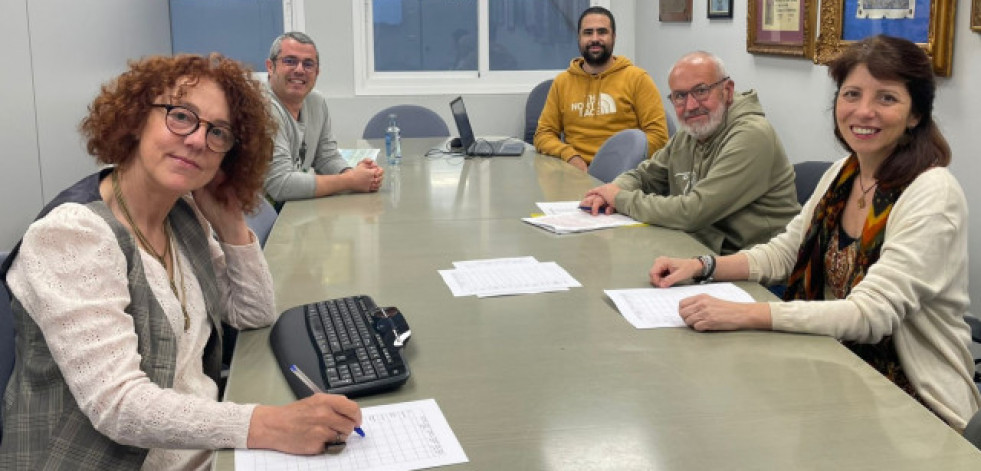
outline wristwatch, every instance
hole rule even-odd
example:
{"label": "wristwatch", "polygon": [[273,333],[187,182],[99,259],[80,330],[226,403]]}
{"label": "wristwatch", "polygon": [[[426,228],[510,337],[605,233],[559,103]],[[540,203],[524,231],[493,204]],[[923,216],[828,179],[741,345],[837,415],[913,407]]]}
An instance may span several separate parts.
{"label": "wristwatch", "polygon": [[703,268],[701,274],[693,277],[693,281],[700,283],[708,283],[713,281],[713,277],[716,265],[716,260],[714,255],[700,255],[702,256],[693,257],[697,259],[702,263]]}

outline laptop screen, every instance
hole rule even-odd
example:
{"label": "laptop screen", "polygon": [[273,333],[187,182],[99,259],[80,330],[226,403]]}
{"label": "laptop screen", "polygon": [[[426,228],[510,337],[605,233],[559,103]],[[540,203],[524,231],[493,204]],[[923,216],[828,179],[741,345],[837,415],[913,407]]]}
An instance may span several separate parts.
{"label": "laptop screen", "polygon": [[450,107],[460,135],[461,145],[465,151],[469,150],[475,141],[475,136],[472,129],[462,97],[458,97],[450,102]]}

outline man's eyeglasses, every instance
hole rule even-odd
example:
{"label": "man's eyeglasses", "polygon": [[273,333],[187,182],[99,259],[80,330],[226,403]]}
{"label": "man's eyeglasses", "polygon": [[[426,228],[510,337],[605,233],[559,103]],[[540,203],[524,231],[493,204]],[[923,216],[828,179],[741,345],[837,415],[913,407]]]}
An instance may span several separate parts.
{"label": "man's eyeglasses", "polygon": [[301,61],[299,58],[292,56],[286,56],[279,59],[282,64],[288,68],[294,68],[302,64],[303,69],[307,71],[314,71],[317,67],[317,62],[312,59],[305,59]]}
{"label": "man's eyeglasses", "polygon": [[166,109],[165,125],[173,133],[180,136],[187,136],[197,131],[203,122],[206,126],[206,145],[212,151],[218,153],[225,153],[232,149],[237,141],[231,129],[225,125],[219,125],[203,120],[193,111],[186,107],[180,105],[158,104],[151,104],[151,106]]}
{"label": "man's eyeglasses", "polygon": [[667,96],[674,105],[681,106],[687,103],[688,96],[690,95],[697,101],[701,102],[708,98],[710,91],[717,86],[729,79],[729,77],[727,76],[711,84],[700,84],[686,91],[676,91],[669,94]]}

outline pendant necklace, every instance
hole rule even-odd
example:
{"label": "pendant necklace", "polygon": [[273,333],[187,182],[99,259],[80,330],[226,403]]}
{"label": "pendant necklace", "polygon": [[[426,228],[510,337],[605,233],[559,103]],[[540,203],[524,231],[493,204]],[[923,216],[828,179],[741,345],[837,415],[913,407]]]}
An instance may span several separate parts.
{"label": "pendant necklace", "polygon": [[164,259],[170,255],[173,235],[168,221],[164,223],[165,240],[165,246],[162,254],[157,252],[136,224],[123,197],[119,180],[118,171],[115,170],[111,173],[114,197],[124,217],[132,229],[138,241],[164,268],[167,274],[170,287],[172,292],[179,301],[184,319],[184,331],[188,332],[190,325],[190,319],[186,307],[186,299],[184,295],[184,281],[183,270],[175,253],[172,259],[172,264],[177,270],[182,290],[178,291],[173,269],[168,270]]}
{"label": "pendant necklace", "polygon": [[862,175],[858,175],[857,177],[862,194],[859,196],[858,203],[858,207],[861,209],[865,209],[866,205],[866,197],[869,192],[876,188],[878,182],[873,183],[867,190],[864,186],[861,176]]}

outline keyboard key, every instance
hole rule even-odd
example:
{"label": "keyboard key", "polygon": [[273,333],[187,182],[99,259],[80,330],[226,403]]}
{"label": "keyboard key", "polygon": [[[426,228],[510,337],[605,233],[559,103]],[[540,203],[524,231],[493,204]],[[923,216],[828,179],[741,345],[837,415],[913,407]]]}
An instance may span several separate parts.
{"label": "keyboard key", "polygon": [[408,378],[408,372],[396,347],[385,344],[383,336],[375,330],[375,323],[372,315],[377,309],[375,303],[368,296],[353,296],[314,303],[302,307],[311,340],[321,356],[322,371],[321,375],[329,391],[346,394],[385,389],[398,386]]}

